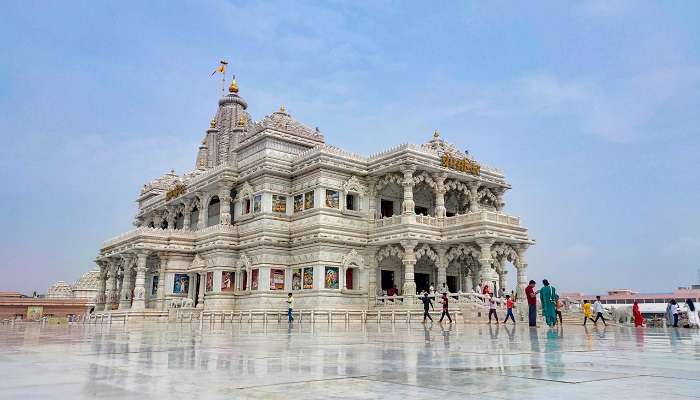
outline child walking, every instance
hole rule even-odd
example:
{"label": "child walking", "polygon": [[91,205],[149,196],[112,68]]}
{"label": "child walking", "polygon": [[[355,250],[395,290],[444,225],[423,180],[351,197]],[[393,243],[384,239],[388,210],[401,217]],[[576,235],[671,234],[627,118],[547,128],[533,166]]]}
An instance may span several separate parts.
{"label": "child walking", "polygon": [[513,324],[515,324],[515,320],[514,318],[513,311],[514,303],[510,295],[505,295],[506,302],[507,314],[503,322],[505,324],[509,318],[512,320]]}

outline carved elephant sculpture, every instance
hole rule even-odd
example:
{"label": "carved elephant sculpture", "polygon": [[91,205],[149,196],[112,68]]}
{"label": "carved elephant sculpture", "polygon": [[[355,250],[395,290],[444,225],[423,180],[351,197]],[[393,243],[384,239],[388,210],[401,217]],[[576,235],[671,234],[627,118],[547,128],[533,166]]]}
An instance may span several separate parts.
{"label": "carved elephant sculpture", "polygon": [[194,306],[194,302],[192,299],[188,298],[184,298],[181,302],[181,307],[183,308],[187,307],[188,308],[193,308]]}
{"label": "carved elephant sculpture", "polygon": [[169,307],[172,308],[180,308],[182,305],[182,299],[171,299]]}

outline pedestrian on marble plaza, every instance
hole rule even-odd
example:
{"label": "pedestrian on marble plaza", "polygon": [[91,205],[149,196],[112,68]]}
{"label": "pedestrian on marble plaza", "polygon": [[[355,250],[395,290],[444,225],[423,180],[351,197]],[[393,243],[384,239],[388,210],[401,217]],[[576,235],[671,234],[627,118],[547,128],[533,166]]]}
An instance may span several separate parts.
{"label": "pedestrian on marble plaza", "polygon": [[432,318],[429,313],[431,307],[434,311],[434,307],[431,299],[428,294],[429,293],[424,293],[424,294],[421,298],[421,300],[423,304],[424,309],[423,322],[424,324],[426,322],[426,318],[431,320],[429,321],[433,322]]}
{"label": "pedestrian on marble plaza", "polygon": [[499,324],[499,319],[497,315],[496,309],[497,305],[495,297],[490,295],[487,295],[488,299],[489,309],[489,314],[488,316],[490,325],[492,318],[492,316],[495,318],[496,324]]}
{"label": "pedestrian on marble plaza", "polygon": [[692,299],[688,298],[686,301],[688,320],[690,328],[700,328],[700,317],[699,312]]}
{"label": "pedestrian on marble plaza", "polygon": [[434,284],[431,282],[429,289],[429,293],[430,295],[434,294],[435,290]]}
{"label": "pedestrian on marble plaza", "polygon": [[536,283],[534,280],[530,280],[528,285],[525,290],[525,294],[527,299],[528,305],[528,311],[529,327],[536,327],[537,311],[536,307],[537,303],[537,293],[540,291],[536,291],[535,288]]}
{"label": "pedestrian on marble plaza", "polygon": [[600,296],[596,296],[596,300],[593,305],[594,313],[595,311],[596,316],[594,320],[594,324],[597,325],[598,320],[601,319],[606,327],[607,325],[606,321],[603,315],[604,310],[602,304],[600,300]]}
{"label": "pedestrian on marble plaza", "polygon": [[449,290],[446,284],[446,283],[443,282],[441,288],[440,287],[441,294],[449,293]]}
{"label": "pedestrian on marble plaza", "polygon": [[679,307],[675,299],[671,299],[671,306],[670,308],[673,321],[673,325],[672,326],[677,328],[678,326],[679,312]]}
{"label": "pedestrian on marble plaza", "polygon": [[501,298],[505,297],[505,292],[506,292],[504,288],[502,286],[500,289],[499,287],[498,293],[498,297]]}
{"label": "pedestrian on marble plaza", "polygon": [[668,326],[672,326],[673,324],[673,317],[672,308],[673,302],[669,302],[667,305],[666,310],[666,314],[665,312],[666,318],[666,325]]}
{"label": "pedestrian on marble plaza", "polygon": [[290,322],[290,323],[294,320],[293,316],[293,312],[294,300],[292,292],[288,293],[287,303],[288,307],[288,322]]}
{"label": "pedestrian on marble plaza", "polygon": [[583,326],[587,326],[586,325],[587,320],[591,320],[595,323],[594,319],[592,317],[591,305],[588,300],[584,300],[583,307],[584,318],[583,322]]}
{"label": "pedestrian on marble plaza", "polygon": [[450,324],[453,322],[449,313],[448,306],[449,300],[446,292],[443,292],[442,297],[440,301],[442,304],[442,313],[439,321],[441,324],[446,315],[448,319]]}
{"label": "pedestrian on marble plaza", "polygon": [[[562,309],[564,308],[564,304],[563,300],[560,299],[559,295],[556,295],[556,315],[560,324],[563,324]],[[556,317],[555,319],[555,325],[556,323]]]}
{"label": "pedestrian on marble plaza", "polygon": [[634,320],[635,327],[640,327],[644,326],[645,321],[643,316],[640,310],[639,305],[637,301],[634,301],[632,309],[632,312]]}
{"label": "pedestrian on marble plaza", "polygon": [[486,283],[483,285],[482,294],[485,295],[490,295],[492,294],[490,286],[488,283]]}
{"label": "pedestrian on marble plaza", "polygon": [[557,298],[556,289],[550,285],[548,279],[542,280],[543,286],[540,290],[540,300],[544,317],[546,322],[549,327],[553,327],[556,323],[557,318],[556,309],[556,302]]}
{"label": "pedestrian on marble plaza", "polygon": [[482,294],[482,283],[480,282],[477,287],[476,292],[480,294]]}
{"label": "pedestrian on marble plaza", "polygon": [[514,290],[511,290],[510,295],[511,299],[515,302],[517,302],[517,295]]}
{"label": "pedestrian on marble plaza", "polygon": [[514,302],[510,295],[505,295],[506,303],[507,314],[503,322],[504,325],[510,317],[511,320],[515,326],[515,321],[513,312]]}

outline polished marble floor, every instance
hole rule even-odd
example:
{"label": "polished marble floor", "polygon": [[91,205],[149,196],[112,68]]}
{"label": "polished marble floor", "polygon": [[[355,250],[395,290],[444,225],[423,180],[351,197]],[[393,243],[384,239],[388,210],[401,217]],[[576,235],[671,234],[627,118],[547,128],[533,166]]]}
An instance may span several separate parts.
{"label": "polished marble floor", "polygon": [[397,399],[409,398],[454,399],[460,398],[519,399],[563,398],[567,400],[599,398],[662,399],[700,398],[700,331],[684,329],[640,329],[617,327],[602,328],[567,326],[558,331],[520,326],[457,325],[388,323],[349,324],[274,324],[158,324],[43,326],[36,324],[0,325],[0,399],[110,399],[114,398],[163,399]]}

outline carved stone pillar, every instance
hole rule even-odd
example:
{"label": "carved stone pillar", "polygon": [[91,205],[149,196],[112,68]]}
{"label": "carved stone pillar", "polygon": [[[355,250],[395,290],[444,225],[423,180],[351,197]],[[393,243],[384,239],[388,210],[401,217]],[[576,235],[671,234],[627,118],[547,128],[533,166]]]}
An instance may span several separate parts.
{"label": "carved stone pillar", "polygon": [[468,183],[470,193],[470,197],[469,212],[479,212],[480,208],[478,200],[478,190],[480,183],[479,181],[473,181]]}
{"label": "carved stone pillar", "polygon": [[439,174],[435,174],[433,177],[436,183],[435,198],[435,216],[439,218],[443,218],[446,216],[445,199],[446,188],[445,187],[444,182],[447,176],[447,173],[441,173]]}
{"label": "carved stone pillar", "polygon": [[403,296],[416,296],[416,286],[414,278],[414,274],[416,261],[414,250],[417,245],[417,240],[402,240],[401,244],[404,249],[404,257],[402,260],[404,268]]}
{"label": "carved stone pillar", "polygon": [[105,261],[100,260],[101,261],[96,261],[100,268],[100,272],[98,278],[98,283],[97,292],[95,300],[95,311],[105,311],[106,295],[106,284],[108,265]]}
{"label": "carved stone pillar", "polygon": [[529,245],[527,244],[521,244],[515,249],[518,255],[518,259],[515,264],[517,271],[517,296],[519,300],[525,300],[525,288],[528,286],[527,269],[528,266],[526,258],[525,253]]}
{"label": "carved stone pillar", "polygon": [[153,213],[153,217],[154,227],[157,228],[161,228],[161,225],[163,221],[163,217],[162,212],[158,211],[156,211]]}
{"label": "carved stone pillar", "polygon": [[165,288],[165,280],[167,264],[170,256],[168,253],[160,253],[159,256],[160,265],[159,266],[159,270],[157,290],[157,308],[163,310],[166,308],[165,295],[166,297]]}
{"label": "carved stone pillar", "polygon": [[168,226],[169,229],[175,229],[176,211],[177,210],[173,207],[168,207],[167,210],[167,214],[166,219]]}
{"label": "carved stone pillar", "polygon": [[146,252],[137,252],[136,267],[136,275],[134,291],[134,298],[132,306],[132,310],[143,310],[147,307],[145,302],[146,298],[145,279],[146,274],[148,253]]}
{"label": "carved stone pillar", "polygon": [[184,200],[183,203],[184,204],[183,211],[183,225],[182,229],[185,230],[191,230],[191,211],[192,201],[190,200]]}
{"label": "carved stone pillar", "polygon": [[497,202],[496,200],[496,211],[500,212],[501,211],[503,210],[505,204],[503,199],[504,193],[504,189],[500,188],[496,191]]}
{"label": "carved stone pillar", "polygon": [[222,188],[218,194],[220,201],[220,225],[231,225],[231,220],[232,222],[231,215],[230,204],[231,202],[230,189],[226,188]]}
{"label": "carved stone pillar", "polygon": [[377,178],[372,177],[368,179],[369,187],[368,192],[368,216],[370,221],[374,221],[377,217],[377,205],[376,201],[377,199],[377,195],[376,186]]}
{"label": "carved stone pillar", "polygon": [[491,271],[493,260],[491,257],[491,247],[495,240],[493,239],[477,239],[477,243],[480,247],[481,257],[479,260],[480,265],[479,270],[479,281],[484,285],[488,285],[491,290],[492,295],[494,291],[493,283],[488,279]]}
{"label": "carved stone pillar", "polygon": [[447,268],[448,264],[447,257],[448,245],[436,245],[435,248],[438,254],[437,271],[437,285],[436,290],[441,290],[447,279]]}
{"label": "carved stone pillar", "polygon": [[195,273],[190,273],[192,274],[188,274],[189,280],[187,295],[188,298],[192,300],[192,305],[193,303],[194,305],[197,300],[195,287],[197,274]]}
{"label": "carved stone pillar", "polygon": [[108,311],[113,309],[114,302],[117,295],[117,283],[118,267],[115,260],[107,260],[108,265],[106,285],[106,301],[105,305],[104,310]]}
{"label": "carved stone pillar", "polygon": [[121,290],[119,304],[118,308],[121,310],[129,309],[131,306],[131,292],[133,283],[132,280],[132,262],[133,264],[132,256],[123,256],[124,270]]}
{"label": "carved stone pillar", "polygon": [[376,257],[377,249],[375,246],[368,246],[365,251],[365,259],[367,264],[368,274],[368,292],[370,303],[370,307],[374,305],[376,300],[378,281],[377,283],[378,268],[379,270],[377,259]]}
{"label": "carved stone pillar", "polygon": [[465,292],[471,292],[473,289],[473,284],[472,271],[469,269],[467,269],[465,275],[462,279],[463,280],[463,284],[462,291]]}
{"label": "carved stone pillar", "polygon": [[199,274],[199,288],[197,304],[197,308],[203,308],[205,299],[204,298],[206,274],[207,273],[203,272]]}
{"label": "carved stone pillar", "polygon": [[411,215],[415,214],[415,203],[413,199],[413,189],[414,183],[413,174],[417,168],[412,165],[405,165],[401,170],[403,174],[404,178],[402,183],[403,189],[403,194],[402,213],[406,215]]}
{"label": "carved stone pillar", "polygon": [[505,258],[500,261],[499,280],[499,289],[503,288],[504,290],[506,289],[507,279],[507,275],[508,271],[506,269],[506,265],[505,267],[506,262]]}
{"label": "carved stone pillar", "polygon": [[200,194],[200,202],[199,215],[197,229],[199,230],[203,229],[207,226],[208,214],[208,205],[206,201],[208,197],[203,194]]}

